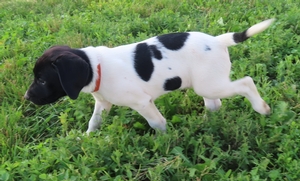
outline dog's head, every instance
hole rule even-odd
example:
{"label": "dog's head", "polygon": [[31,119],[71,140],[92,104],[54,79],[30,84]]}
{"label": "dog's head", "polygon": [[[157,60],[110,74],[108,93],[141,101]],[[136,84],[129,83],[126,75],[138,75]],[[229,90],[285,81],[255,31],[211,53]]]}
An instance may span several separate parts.
{"label": "dog's head", "polygon": [[52,103],[56,101],[60,98],[67,95],[72,99],[76,99],[78,96],[81,89],[91,81],[92,77],[92,73],[88,57],[86,55],[83,51],[76,49],[72,49],[66,46],[55,46],[44,52],[44,53],[37,61],[35,65],[33,70],[34,76],[34,81],[26,92],[24,97],[29,100],[36,104],[41,105]]}

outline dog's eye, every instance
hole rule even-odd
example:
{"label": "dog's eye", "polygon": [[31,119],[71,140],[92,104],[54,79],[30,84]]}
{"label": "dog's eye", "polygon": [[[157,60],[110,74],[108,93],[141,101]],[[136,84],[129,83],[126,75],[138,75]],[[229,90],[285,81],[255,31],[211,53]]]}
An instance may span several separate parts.
{"label": "dog's eye", "polygon": [[38,83],[39,83],[43,85],[47,84],[46,83],[46,81],[40,78],[38,79]]}

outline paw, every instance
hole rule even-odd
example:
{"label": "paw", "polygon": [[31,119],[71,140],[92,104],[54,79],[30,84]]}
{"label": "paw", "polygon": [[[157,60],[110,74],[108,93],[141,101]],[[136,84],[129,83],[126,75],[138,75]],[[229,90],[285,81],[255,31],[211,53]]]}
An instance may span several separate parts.
{"label": "paw", "polygon": [[164,133],[166,132],[166,120],[164,119],[160,119],[162,120],[157,120],[155,121],[151,120],[147,120],[150,126],[157,131]]}
{"label": "paw", "polygon": [[259,113],[265,115],[269,115],[271,112],[271,110],[268,104],[263,100],[261,100],[260,104],[256,106],[253,107],[254,110]]}
{"label": "paw", "polygon": [[210,99],[204,98],[205,107],[209,110],[211,111],[215,111],[219,110],[219,109],[221,106],[221,100],[219,99]]}

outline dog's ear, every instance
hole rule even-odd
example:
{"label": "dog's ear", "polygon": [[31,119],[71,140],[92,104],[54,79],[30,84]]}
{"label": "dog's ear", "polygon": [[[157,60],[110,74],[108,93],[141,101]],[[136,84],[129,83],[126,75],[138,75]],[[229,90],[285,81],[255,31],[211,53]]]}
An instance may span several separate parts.
{"label": "dog's ear", "polygon": [[65,52],[60,56],[58,57],[54,63],[52,63],[56,70],[57,70],[61,84],[64,90],[68,96],[72,99],[77,99],[78,96],[82,88],[86,85],[87,81],[90,71],[90,67],[88,63],[80,57],[70,52]]}

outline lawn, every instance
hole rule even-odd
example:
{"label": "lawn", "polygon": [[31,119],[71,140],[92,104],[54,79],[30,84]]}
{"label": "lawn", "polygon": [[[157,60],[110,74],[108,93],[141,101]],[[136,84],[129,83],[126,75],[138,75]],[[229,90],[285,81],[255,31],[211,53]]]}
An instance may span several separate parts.
{"label": "lawn", "polygon": [[[16,180],[75,180],[147,180],[156,181],[197,180],[201,181],[220,180],[244,181],[277,180],[293,181],[300,180],[300,97],[299,91],[300,73],[300,2],[296,0],[251,0],[247,1],[237,0],[145,0],[141,1],[127,0],[10,0],[0,0],[0,181]],[[54,45],[67,45],[74,48],[104,45],[110,47],[140,41],[153,36],[173,32],[200,31],[213,35],[244,30],[252,25],[269,18],[277,19],[267,30],[236,46],[229,48],[232,62],[231,78],[235,80],[248,75],[253,78],[263,99],[272,107],[272,113],[268,116],[259,115],[251,107],[250,102],[243,97],[237,96],[222,100],[222,108],[216,112],[211,112],[205,109],[203,99],[195,94],[192,89],[172,92],[157,99],[155,103],[168,122],[167,134],[156,134],[138,113],[126,107],[113,106],[111,112],[103,118],[104,122],[101,128],[88,136],[84,135],[94,104],[92,96],[82,93],[76,101],[66,97],[51,105],[37,106],[22,98],[33,79],[32,69],[36,60],[48,48]]]}

